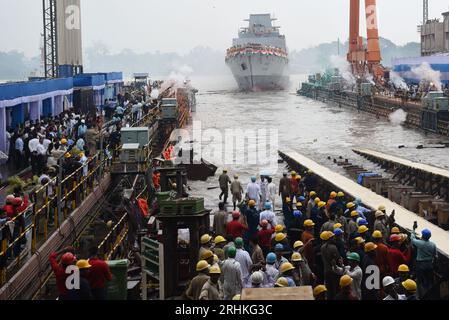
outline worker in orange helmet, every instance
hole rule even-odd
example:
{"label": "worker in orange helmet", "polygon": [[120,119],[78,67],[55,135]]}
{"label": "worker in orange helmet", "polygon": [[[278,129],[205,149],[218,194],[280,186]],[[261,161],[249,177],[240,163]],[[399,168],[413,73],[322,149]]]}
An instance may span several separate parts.
{"label": "worker in orange helmet", "polygon": [[[56,283],[59,296],[59,300],[66,300],[70,299],[69,296],[69,291],[66,285],[66,280],[70,273],[68,275],[66,272],[67,267],[76,265],[76,261],[75,250],[71,247],[67,247],[62,250],[57,252],[52,253],[49,257],[50,264],[53,271],[56,279]],[[61,261],[59,264],[57,259],[61,254]]]}

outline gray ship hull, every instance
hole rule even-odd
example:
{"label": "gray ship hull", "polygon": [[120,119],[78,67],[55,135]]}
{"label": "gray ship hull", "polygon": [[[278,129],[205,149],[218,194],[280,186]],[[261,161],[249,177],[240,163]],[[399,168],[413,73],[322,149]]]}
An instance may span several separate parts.
{"label": "gray ship hull", "polygon": [[289,84],[289,76],[287,75],[288,59],[282,57],[260,54],[258,54],[245,56],[239,55],[228,60],[227,63],[231,70],[238,85],[241,90],[248,91],[279,90],[287,89]]}

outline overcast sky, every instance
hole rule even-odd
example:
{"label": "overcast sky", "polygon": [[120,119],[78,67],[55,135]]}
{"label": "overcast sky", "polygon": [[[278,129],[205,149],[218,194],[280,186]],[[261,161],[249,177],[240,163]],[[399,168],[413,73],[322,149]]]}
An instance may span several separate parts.
{"label": "overcast sky", "polygon": [[[127,48],[140,52],[174,52],[185,53],[194,47],[200,45],[220,50],[225,50],[237,34],[238,28],[245,24],[242,20],[247,18],[250,13],[273,13],[278,19],[277,24],[281,26],[290,50],[301,49],[337,39],[346,40],[348,35],[349,0],[158,0],[81,0],[83,41],[85,47],[99,41],[105,44],[114,52]],[[24,52],[28,57],[39,54],[40,34],[42,30],[42,0],[0,0],[0,22],[2,29],[0,36],[0,51],[18,50]],[[422,0],[378,0],[378,17],[381,35],[399,44],[404,44],[411,41],[419,41],[417,26],[422,20]],[[449,11],[449,4],[447,0],[430,0],[430,16],[440,18],[443,11]]]}

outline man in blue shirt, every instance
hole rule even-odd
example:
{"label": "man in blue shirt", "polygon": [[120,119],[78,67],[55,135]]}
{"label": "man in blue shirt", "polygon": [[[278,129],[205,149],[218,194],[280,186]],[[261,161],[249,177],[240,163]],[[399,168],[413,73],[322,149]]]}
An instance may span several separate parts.
{"label": "man in blue shirt", "polygon": [[[434,281],[434,271],[433,263],[437,256],[437,249],[434,243],[429,241],[431,237],[431,231],[425,228],[422,232],[422,240],[417,239],[415,232],[411,232],[411,238],[412,244],[416,247],[417,251],[416,264],[416,273],[418,288],[419,297],[421,298],[432,288]],[[414,230],[416,230],[415,225]]]}

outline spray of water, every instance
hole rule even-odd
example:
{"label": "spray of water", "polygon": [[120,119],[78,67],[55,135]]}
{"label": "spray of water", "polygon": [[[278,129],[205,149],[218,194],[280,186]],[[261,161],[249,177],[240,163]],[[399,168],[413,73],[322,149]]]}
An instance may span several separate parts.
{"label": "spray of water", "polygon": [[392,83],[393,83],[395,87],[401,89],[408,90],[408,87],[404,79],[397,73],[393,71],[391,71],[390,74],[390,79]]}
{"label": "spray of water", "polygon": [[167,80],[162,83],[161,88],[161,92],[165,92],[168,88],[169,90],[169,95],[171,95],[179,88],[183,87],[184,82],[188,79],[189,75],[191,75],[194,71],[190,66],[184,65],[179,67],[175,70],[171,72]]}
{"label": "spray of water", "polygon": [[390,114],[389,119],[392,124],[396,125],[400,125],[404,123],[406,121],[407,117],[407,113],[402,109],[399,109],[394,112]]}
{"label": "spray of water", "polygon": [[423,62],[420,66],[412,68],[411,72],[412,72],[415,77],[421,81],[423,80],[426,81],[433,83],[437,89],[437,90],[442,91],[441,72],[439,71],[433,70],[428,62]]}
{"label": "spray of water", "polygon": [[352,73],[350,64],[347,61],[344,57],[337,55],[332,55],[330,58],[330,62],[333,68],[337,68],[340,72],[340,73],[343,78],[348,84],[353,85],[357,82],[356,81]]}

